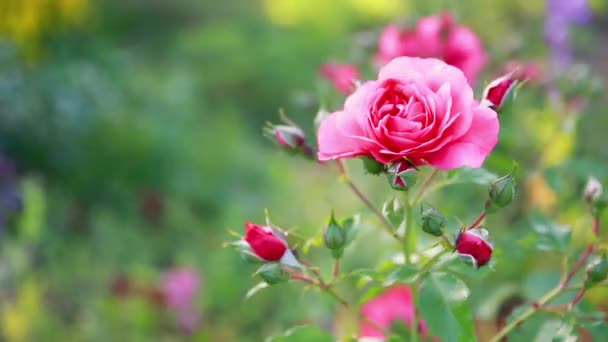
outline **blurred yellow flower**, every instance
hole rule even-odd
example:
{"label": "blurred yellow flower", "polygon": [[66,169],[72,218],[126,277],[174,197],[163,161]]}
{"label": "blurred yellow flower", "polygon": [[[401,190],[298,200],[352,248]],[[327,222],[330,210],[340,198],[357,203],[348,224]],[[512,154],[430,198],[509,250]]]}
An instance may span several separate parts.
{"label": "blurred yellow flower", "polygon": [[316,26],[333,26],[341,20],[339,9],[340,6],[339,1],[313,0],[264,0],[263,6],[266,14],[273,23],[283,26],[295,26],[305,24],[312,24]]}
{"label": "blurred yellow flower", "polygon": [[38,40],[40,39],[45,31],[52,30],[57,24],[68,23],[76,23],[81,21],[87,13],[89,0],[2,0],[0,3],[0,37],[5,36],[17,43],[18,45],[27,50],[34,50]]}
{"label": "blurred yellow flower", "polygon": [[5,304],[2,308],[2,326],[3,336],[8,341],[13,342],[28,341],[30,328],[29,324],[34,320],[35,316],[39,313],[41,300],[40,290],[34,281],[30,279],[25,282],[18,290],[17,297],[15,302]]}
{"label": "blurred yellow flower", "polygon": [[542,158],[543,166],[548,167],[555,166],[560,164],[571,156],[574,148],[575,141],[574,136],[574,132],[560,131],[554,134],[554,135],[547,144],[543,152]]}
{"label": "blurred yellow flower", "polygon": [[554,208],[557,201],[557,196],[547,183],[542,173],[538,171],[536,171],[529,176],[525,184],[528,204],[530,209],[537,208],[546,213],[550,213]]}
{"label": "blurred yellow flower", "polygon": [[408,11],[410,7],[409,1],[403,0],[347,0],[354,10],[361,15],[373,19],[389,19],[405,15]]}

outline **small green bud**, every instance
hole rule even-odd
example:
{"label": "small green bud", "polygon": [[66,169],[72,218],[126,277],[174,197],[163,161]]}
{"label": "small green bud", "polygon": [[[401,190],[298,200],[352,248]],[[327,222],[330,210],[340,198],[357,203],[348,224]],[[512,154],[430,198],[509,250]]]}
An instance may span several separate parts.
{"label": "small green bud", "polygon": [[420,225],[423,231],[434,236],[441,236],[443,233],[443,228],[445,227],[446,221],[445,217],[436,209],[431,207],[423,211],[420,221]]}
{"label": "small green bud", "polygon": [[598,261],[592,264],[588,267],[586,272],[585,287],[589,288],[600,282],[604,281],[608,276],[608,260],[605,253]]}
{"label": "small green bud", "polygon": [[289,273],[282,268],[280,263],[266,263],[260,267],[256,273],[260,275],[263,280],[270,285],[279,284],[277,283],[283,282],[289,279]]}
{"label": "small green bud", "polygon": [[342,249],[346,243],[347,239],[347,233],[345,229],[340,225],[339,225],[334,216],[333,211],[329,223],[324,232],[323,236],[324,242],[327,248],[334,250]]}
{"label": "small green bud", "polygon": [[365,170],[369,173],[375,175],[377,175],[385,171],[385,165],[375,160],[374,158],[370,157],[360,157],[363,162]]}
{"label": "small green bud", "polygon": [[512,202],[514,197],[515,191],[515,187],[514,180],[511,174],[505,176],[498,179],[491,184],[489,190],[489,199],[490,197],[489,205],[486,207],[502,208],[506,206]]}

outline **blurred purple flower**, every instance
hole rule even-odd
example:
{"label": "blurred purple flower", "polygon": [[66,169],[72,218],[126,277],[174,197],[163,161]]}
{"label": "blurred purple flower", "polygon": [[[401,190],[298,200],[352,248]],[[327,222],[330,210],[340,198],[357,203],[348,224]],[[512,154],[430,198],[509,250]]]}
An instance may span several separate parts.
{"label": "blurred purple flower", "polygon": [[192,333],[196,328],[200,321],[200,314],[196,308],[195,303],[195,298],[199,291],[200,287],[200,278],[199,274],[195,269],[188,267],[178,267],[170,270],[165,273],[163,279],[163,293],[164,299],[167,309],[173,313],[178,321],[181,330],[187,333]]}
{"label": "blurred purple flower", "polygon": [[586,0],[547,0],[546,5],[545,37],[547,44],[551,51],[551,63],[554,70],[559,71],[571,64],[572,58],[572,54],[569,37],[569,32],[571,24],[576,24],[580,25],[588,23],[592,17],[592,12]]}
{"label": "blurred purple flower", "polygon": [[9,159],[2,154],[0,154],[0,231],[3,229],[8,217],[12,212],[19,211],[22,209],[23,203],[22,195],[17,182],[17,174],[15,162]]}

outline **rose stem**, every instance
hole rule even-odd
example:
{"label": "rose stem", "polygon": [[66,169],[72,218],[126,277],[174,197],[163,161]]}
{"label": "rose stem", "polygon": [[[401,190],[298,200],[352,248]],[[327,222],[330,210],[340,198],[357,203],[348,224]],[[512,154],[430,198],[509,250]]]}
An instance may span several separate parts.
{"label": "rose stem", "polygon": [[405,229],[403,243],[403,251],[406,264],[411,264],[411,248],[413,244],[412,239],[413,236],[412,231],[412,206],[406,198],[405,205]]}
{"label": "rose stem", "polygon": [[418,193],[416,195],[413,200],[412,205],[414,205],[420,201],[423,197],[429,186],[431,182],[438,173],[440,171],[437,169],[433,169],[433,170],[430,175],[426,178],[420,186]]}
{"label": "rose stem", "polygon": [[486,211],[484,210],[478,217],[467,229],[468,230],[474,229],[475,228],[481,224],[486,217],[487,215]]}
{"label": "rose stem", "polygon": [[391,331],[384,328],[380,326],[365,316],[360,312],[355,310],[346,300],[336,293],[334,289],[328,284],[324,283],[320,277],[320,275],[316,274],[318,282],[306,276],[296,273],[292,273],[291,277],[295,280],[299,280],[312,285],[316,287],[320,290],[330,295],[341,305],[350,312],[356,315],[359,319],[364,321],[383,333],[386,337],[392,335]]}
{"label": "rose stem", "polygon": [[332,283],[336,280],[340,272],[340,259],[335,259],[332,275],[333,275]]}
{"label": "rose stem", "polygon": [[383,227],[386,231],[390,235],[397,240],[400,241],[399,237],[393,230],[393,226],[360,190],[348,176],[344,167],[340,160],[336,160],[338,166],[342,177],[347,184],[359,199],[376,215],[383,225]]}
{"label": "rose stem", "polygon": [[[570,282],[577,272],[581,269],[585,262],[594,250],[593,241],[587,247],[585,251],[578,260],[572,269],[560,282],[557,286],[515,319],[509,324],[499,331],[489,342],[498,342],[516,327],[535,313],[543,308],[546,304],[552,300],[563,291],[567,289]],[[585,291],[584,286],[571,303],[565,309],[570,309],[580,301],[584,295]],[[596,236],[599,232],[599,217],[593,214],[593,231]]]}

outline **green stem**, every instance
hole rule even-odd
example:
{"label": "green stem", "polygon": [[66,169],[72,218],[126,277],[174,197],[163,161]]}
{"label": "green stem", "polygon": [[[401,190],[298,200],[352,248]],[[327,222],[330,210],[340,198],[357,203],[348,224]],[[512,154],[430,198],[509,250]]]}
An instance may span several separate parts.
{"label": "green stem", "polygon": [[405,204],[405,215],[406,217],[404,229],[405,228],[403,243],[403,251],[406,264],[411,264],[411,255],[414,243],[413,241],[414,237],[413,235],[412,218],[412,214],[413,208],[409,201],[408,201],[406,197]]}
{"label": "green stem", "polygon": [[410,330],[410,332],[409,341],[414,342],[418,342],[419,333],[418,328],[418,314],[415,308],[418,306],[415,304],[417,301],[417,287],[418,285],[416,281],[410,288],[411,289],[412,303],[414,303],[414,314],[412,320],[412,324]]}
{"label": "green stem", "polygon": [[518,326],[524,321],[539,311],[539,309],[559,295],[564,288],[560,285],[549,292],[537,302],[521,314],[497,333],[489,342],[499,342],[508,334]]}
{"label": "green stem", "polygon": [[423,197],[425,193],[428,189],[430,184],[439,171],[438,169],[433,169],[433,170],[430,175],[426,178],[420,186],[419,190],[413,200],[411,204],[414,205],[418,203]]}

